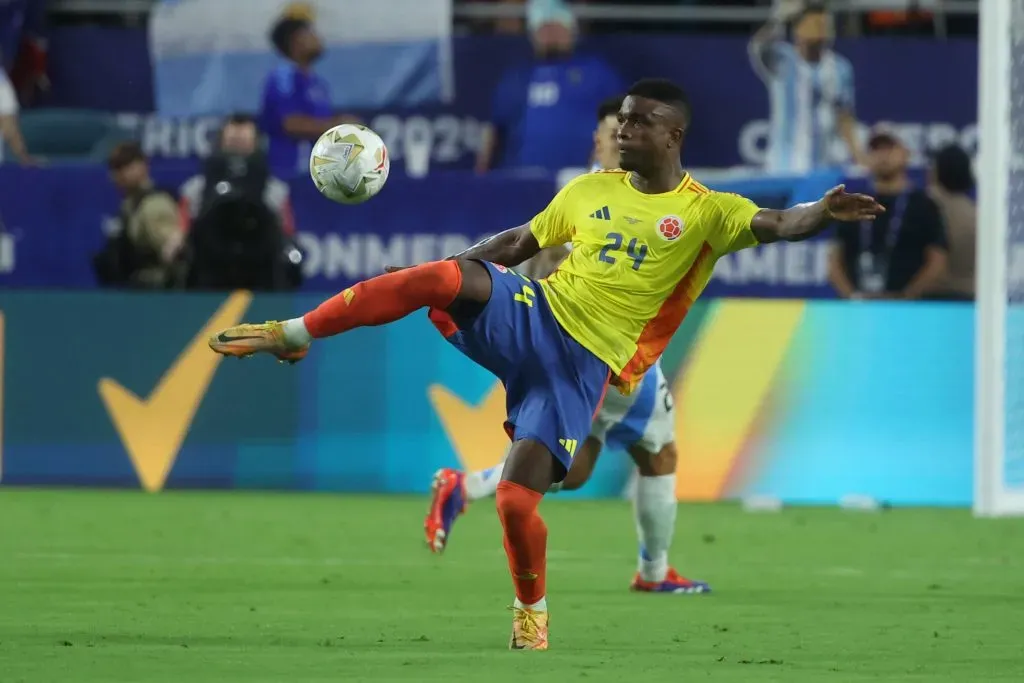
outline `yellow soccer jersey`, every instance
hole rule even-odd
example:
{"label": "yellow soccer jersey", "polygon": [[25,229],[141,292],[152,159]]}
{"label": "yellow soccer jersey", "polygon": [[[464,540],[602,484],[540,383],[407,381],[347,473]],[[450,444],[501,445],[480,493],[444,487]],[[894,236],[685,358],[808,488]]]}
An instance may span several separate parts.
{"label": "yellow soccer jersey", "polygon": [[628,172],[617,170],[585,174],[566,185],[529,225],[541,248],[572,242],[572,249],[567,259],[541,284],[555,318],[571,336],[612,368],[615,384],[627,394],[658,359],[693,303],[708,283],[716,260],[725,254],[758,244],[749,226],[759,207],[741,196],[710,191],[687,174],[676,189],[662,194],[644,194],[631,186]]}

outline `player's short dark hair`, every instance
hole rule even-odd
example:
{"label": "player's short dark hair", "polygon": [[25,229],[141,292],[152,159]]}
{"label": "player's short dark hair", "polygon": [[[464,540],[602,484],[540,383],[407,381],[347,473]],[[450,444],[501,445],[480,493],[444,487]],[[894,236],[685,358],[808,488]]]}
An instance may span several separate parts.
{"label": "player's short dark hair", "polygon": [[627,95],[642,97],[654,100],[670,106],[678,110],[683,117],[685,122],[690,123],[692,111],[689,99],[685,91],[669,79],[649,78],[635,82],[627,91]]}
{"label": "player's short dark hair", "polygon": [[115,171],[120,170],[137,161],[145,161],[146,157],[141,145],[136,141],[125,141],[117,144],[111,151],[108,157],[108,166],[110,170]]}
{"label": "player's short dark hair", "polygon": [[965,150],[955,144],[951,144],[942,148],[935,153],[933,159],[936,179],[941,186],[952,193],[967,193],[974,189],[975,183],[971,159]]}
{"label": "player's short dark hair", "polygon": [[276,50],[283,56],[290,57],[292,39],[295,34],[300,31],[309,28],[310,24],[308,21],[302,19],[288,18],[282,18],[275,23],[272,28],[270,34],[270,39]]}
{"label": "player's short dark hair", "polygon": [[621,105],[624,98],[621,96],[616,96],[605,100],[600,104],[597,110],[597,120],[599,124],[602,121],[607,117],[617,115],[621,108]]}

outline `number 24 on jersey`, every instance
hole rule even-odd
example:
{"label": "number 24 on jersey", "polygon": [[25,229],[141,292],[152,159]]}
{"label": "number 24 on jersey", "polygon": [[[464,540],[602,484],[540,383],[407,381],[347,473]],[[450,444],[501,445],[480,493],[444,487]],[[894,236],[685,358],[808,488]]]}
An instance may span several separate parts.
{"label": "number 24 on jersey", "polygon": [[[605,236],[609,240],[600,251],[599,260],[609,264],[615,264],[620,257],[611,254],[621,254],[624,238],[621,233],[611,232]],[[626,257],[632,260],[632,266],[633,270],[638,270],[646,257],[648,252],[647,245],[639,243],[637,238],[633,237],[628,243],[625,248]]]}

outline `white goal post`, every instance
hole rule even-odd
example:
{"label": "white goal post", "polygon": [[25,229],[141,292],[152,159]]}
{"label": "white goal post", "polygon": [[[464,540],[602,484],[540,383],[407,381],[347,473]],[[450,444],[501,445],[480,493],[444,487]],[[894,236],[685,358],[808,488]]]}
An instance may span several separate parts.
{"label": "white goal post", "polygon": [[986,0],[980,3],[979,34],[979,93],[978,222],[975,387],[975,460],[974,513],[980,516],[1024,515],[1024,89],[1024,0]]}

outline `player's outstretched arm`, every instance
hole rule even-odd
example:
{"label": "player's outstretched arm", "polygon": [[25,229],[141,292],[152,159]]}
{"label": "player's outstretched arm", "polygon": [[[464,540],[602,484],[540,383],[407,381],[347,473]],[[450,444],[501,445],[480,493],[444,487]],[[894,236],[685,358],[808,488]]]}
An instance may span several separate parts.
{"label": "player's outstretched arm", "polygon": [[530,228],[529,223],[521,226],[507,230],[485,239],[461,253],[449,257],[449,259],[469,259],[487,261],[509,267],[516,266],[537,254],[540,250],[539,243]]}
{"label": "player's outstretched arm", "polygon": [[886,210],[874,198],[863,194],[849,194],[845,192],[845,186],[839,185],[826,193],[822,199],[815,202],[801,204],[785,210],[775,210],[763,209],[754,216],[751,223],[751,230],[759,242],[763,244],[780,241],[801,241],[819,234],[834,221],[847,222],[866,220],[872,220]]}

